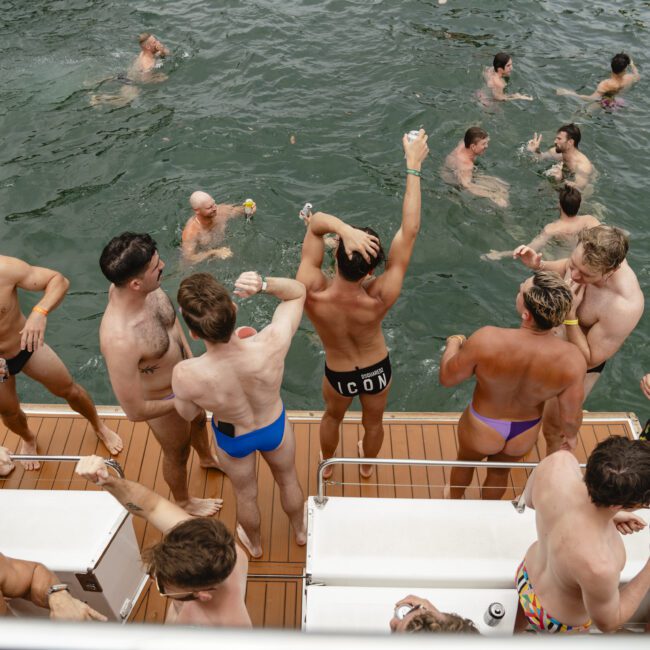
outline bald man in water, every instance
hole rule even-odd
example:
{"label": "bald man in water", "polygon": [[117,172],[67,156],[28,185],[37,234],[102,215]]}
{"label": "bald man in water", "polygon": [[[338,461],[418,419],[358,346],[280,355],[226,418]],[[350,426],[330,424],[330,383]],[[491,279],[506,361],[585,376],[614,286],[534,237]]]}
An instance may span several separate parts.
{"label": "bald man in water", "polygon": [[[189,200],[193,213],[185,225],[182,235],[182,251],[184,259],[193,264],[200,262],[213,257],[220,259],[226,259],[232,256],[232,250],[226,246],[216,247],[223,239],[227,222],[230,218],[245,215],[244,205],[216,204],[212,196],[202,191],[194,191]],[[251,216],[255,213],[257,207],[253,206]]]}

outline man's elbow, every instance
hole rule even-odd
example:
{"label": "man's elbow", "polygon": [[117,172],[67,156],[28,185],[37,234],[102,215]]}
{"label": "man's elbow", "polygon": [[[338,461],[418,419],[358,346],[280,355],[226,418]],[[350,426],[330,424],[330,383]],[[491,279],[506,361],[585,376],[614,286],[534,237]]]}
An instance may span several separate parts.
{"label": "man's elbow", "polygon": [[455,386],[457,383],[452,375],[441,367],[439,374],[439,381],[442,386],[447,388]]}
{"label": "man's elbow", "polygon": [[142,422],[148,419],[145,413],[140,409],[136,407],[123,406],[124,413],[129,420],[133,422]]}
{"label": "man's elbow", "polygon": [[617,621],[609,619],[605,620],[600,620],[592,617],[592,623],[597,627],[600,632],[605,633],[614,633],[619,629],[622,624]]}

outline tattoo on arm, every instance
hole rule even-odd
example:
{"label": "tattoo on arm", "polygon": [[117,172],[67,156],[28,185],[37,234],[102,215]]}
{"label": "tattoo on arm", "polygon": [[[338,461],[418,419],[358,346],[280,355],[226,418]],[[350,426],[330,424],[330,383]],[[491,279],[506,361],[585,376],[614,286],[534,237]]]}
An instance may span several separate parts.
{"label": "tattoo on arm", "polygon": [[142,512],[143,510],[142,508],[135,504],[130,502],[126,502],[125,507],[129,510],[135,512]]}

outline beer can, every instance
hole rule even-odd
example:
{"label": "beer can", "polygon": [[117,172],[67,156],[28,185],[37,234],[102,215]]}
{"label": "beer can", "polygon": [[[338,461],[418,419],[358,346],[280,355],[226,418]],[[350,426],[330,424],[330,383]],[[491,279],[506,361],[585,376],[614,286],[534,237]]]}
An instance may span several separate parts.
{"label": "beer can", "polygon": [[306,202],[303,207],[299,212],[299,216],[302,221],[305,221],[311,214],[313,209],[313,205],[311,203],[307,202]]}
{"label": "beer can", "polygon": [[484,621],[488,626],[492,627],[498,625],[503,618],[505,614],[505,608],[501,603],[495,602],[490,604],[484,615]]}
{"label": "beer can", "polygon": [[7,381],[9,374],[7,363],[6,359],[2,358],[0,358],[0,370],[4,371],[4,373],[0,378],[0,383],[3,383]]}
{"label": "beer can", "polygon": [[248,198],[243,203],[245,215],[249,220],[253,215],[253,208],[254,210],[256,204],[255,203],[252,198]]}
{"label": "beer can", "polygon": [[419,135],[419,130],[413,130],[408,133],[407,138],[409,143],[413,142]]}

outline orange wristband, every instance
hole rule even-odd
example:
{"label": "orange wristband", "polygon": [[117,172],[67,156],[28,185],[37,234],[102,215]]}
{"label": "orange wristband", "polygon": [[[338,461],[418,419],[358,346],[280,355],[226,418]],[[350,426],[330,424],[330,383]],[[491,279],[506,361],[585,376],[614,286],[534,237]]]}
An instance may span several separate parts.
{"label": "orange wristband", "polygon": [[39,313],[46,316],[49,314],[48,310],[38,305],[37,305],[33,307],[32,311],[35,312]]}

